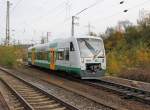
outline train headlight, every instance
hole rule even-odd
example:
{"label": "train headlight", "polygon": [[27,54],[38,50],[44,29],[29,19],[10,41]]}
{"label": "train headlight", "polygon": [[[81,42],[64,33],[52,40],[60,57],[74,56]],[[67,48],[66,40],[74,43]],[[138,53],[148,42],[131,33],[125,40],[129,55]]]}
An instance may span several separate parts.
{"label": "train headlight", "polygon": [[81,62],[84,63],[84,58],[81,58]]}

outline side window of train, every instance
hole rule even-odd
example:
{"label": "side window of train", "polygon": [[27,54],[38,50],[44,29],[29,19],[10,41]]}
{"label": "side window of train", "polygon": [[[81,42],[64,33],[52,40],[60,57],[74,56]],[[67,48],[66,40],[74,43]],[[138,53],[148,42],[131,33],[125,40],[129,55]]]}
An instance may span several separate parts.
{"label": "side window of train", "polygon": [[66,48],[65,53],[65,60],[68,61],[69,61],[69,48]]}
{"label": "side window of train", "polygon": [[29,52],[28,55],[29,58],[31,58],[31,52]]}
{"label": "side window of train", "polygon": [[64,52],[65,51],[58,51],[58,60],[64,60],[65,59]]}
{"label": "side window of train", "polygon": [[75,51],[74,47],[73,42],[70,42],[70,51]]}

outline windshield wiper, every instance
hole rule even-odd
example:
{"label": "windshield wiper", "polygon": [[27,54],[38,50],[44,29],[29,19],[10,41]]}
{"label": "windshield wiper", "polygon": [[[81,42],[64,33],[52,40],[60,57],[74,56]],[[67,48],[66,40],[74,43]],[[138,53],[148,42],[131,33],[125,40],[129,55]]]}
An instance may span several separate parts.
{"label": "windshield wiper", "polygon": [[100,50],[94,55],[94,59],[97,58],[102,50]]}
{"label": "windshield wiper", "polygon": [[88,48],[92,53],[94,56],[95,54],[95,49],[85,40],[83,40]]}

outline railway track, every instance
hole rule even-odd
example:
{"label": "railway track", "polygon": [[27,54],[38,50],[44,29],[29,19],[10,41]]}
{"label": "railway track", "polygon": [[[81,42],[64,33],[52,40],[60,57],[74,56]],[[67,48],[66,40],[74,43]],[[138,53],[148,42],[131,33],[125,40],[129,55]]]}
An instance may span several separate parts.
{"label": "railway track", "polygon": [[129,99],[134,99],[143,103],[148,104],[150,105],[150,91],[143,90],[138,88],[133,87],[121,84],[108,81],[107,81],[100,79],[99,80],[89,81],[84,81],[84,83],[95,87],[98,88],[102,88],[106,90],[108,90],[117,94],[125,96],[123,97]]}
{"label": "railway track", "polygon": [[[74,81],[88,85],[89,85],[96,88],[100,89],[102,88],[107,91],[110,91],[116,94],[123,96],[123,98],[128,99],[133,99],[137,101],[142,102],[142,103],[150,105],[150,91],[145,90],[130,86],[126,85],[113,82],[104,80],[103,79],[91,80],[84,80],[84,81],[80,79],[75,78],[71,76],[65,75],[61,75],[59,74],[57,75],[68,79],[72,81]],[[56,75],[55,73],[54,75]]]}
{"label": "railway track", "polygon": [[6,71],[5,70],[0,68],[0,70],[4,71],[7,74],[1,75],[0,81],[6,86],[9,91],[9,93],[14,101],[15,105],[14,106],[14,110],[77,110],[79,109],[75,107],[66,103],[60,99],[50,94],[44,90],[39,87],[38,87],[31,83]]}
{"label": "railway track", "polygon": [[[75,81],[80,83],[84,83],[84,84],[92,86],[99,89],[100,88],[101,90],[101,88],[107,91],[110,91],[116,94],[123,96],[123,98],[129,99],[133,99],[137,101],[142,102],[142,103],[150,105],[150,91],[148,91],[134,87],[126,85],[113,82],[100,79],[96,80],[85,80],[85,81],[75,78],[74,77],[63,74],[60,75],[59,73],[58,76],[60,76],[69,79],[67,80]],[[46,72],[47,72],[47,70],[43,70]],[[56,75],[55,73],[54,75]]]}

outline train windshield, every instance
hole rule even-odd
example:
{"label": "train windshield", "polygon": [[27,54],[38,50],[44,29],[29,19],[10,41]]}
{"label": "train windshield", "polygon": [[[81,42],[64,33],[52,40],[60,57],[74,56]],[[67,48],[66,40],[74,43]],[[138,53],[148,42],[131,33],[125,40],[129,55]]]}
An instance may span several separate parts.
{"label": "train windshield", "polygon": [[79,38],[77,39],[78,43],[80,52],[80,54],[82,58],[85,57],[92,57],[96,56],[101,53],[104,54],[104,46],[102,40],[98,39],[88,38]]}

